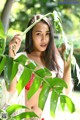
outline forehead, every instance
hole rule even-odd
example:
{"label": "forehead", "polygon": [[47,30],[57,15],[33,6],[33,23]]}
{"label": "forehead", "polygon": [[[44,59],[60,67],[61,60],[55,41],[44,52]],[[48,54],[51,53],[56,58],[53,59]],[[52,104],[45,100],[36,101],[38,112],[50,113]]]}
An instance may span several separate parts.
{"label": "forehead", "polygon": [[40,21],[40,22],[36,24],[33,28],[33,30],[44,30],[49,31],[49,27],[48,24],[42,21]]}

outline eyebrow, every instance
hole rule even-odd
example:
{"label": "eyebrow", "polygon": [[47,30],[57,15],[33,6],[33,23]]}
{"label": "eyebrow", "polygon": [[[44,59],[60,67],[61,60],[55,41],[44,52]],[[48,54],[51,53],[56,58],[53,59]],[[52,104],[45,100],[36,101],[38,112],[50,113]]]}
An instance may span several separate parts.
{"label": "eyebrow", "polygon": [[[37,32],[43,32],[41,31],[37,30],[39,31],[34,31]],[[51,32],[49,31],[45,31],[49,33]]]}

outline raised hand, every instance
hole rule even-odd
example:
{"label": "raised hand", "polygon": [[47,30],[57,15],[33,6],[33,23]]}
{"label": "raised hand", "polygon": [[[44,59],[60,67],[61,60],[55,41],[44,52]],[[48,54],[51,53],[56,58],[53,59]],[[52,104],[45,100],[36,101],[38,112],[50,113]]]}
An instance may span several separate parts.
{"label": "raised hand", "polygon": [[9,44],[9,53],[10,57],[13,57],[14,59],[14,57],[20,48],[21,44],[21,38],[20,34],[16,34],[12,39]]}
{"label": "raised hand", "polygon": [[65,44],[62,44],[61,48],[61,52],[60,50],[64,63],[64,67],[63,78],[67,84],[68,88],[66,89],[65,90],[66,94],[68,94],[72,91],[72,87],[71,74],[71,53],[69,54],[66,60],[65,59],[64,54],[65,56],[66,49],[67,51]]}

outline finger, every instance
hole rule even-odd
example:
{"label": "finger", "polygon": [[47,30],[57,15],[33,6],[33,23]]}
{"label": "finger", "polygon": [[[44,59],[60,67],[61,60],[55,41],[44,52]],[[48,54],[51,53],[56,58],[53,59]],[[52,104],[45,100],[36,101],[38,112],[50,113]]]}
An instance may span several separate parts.
{"label": "finger", "polygon": [[17,36],[17,38],[13,38],[10,42],[9,45],[13,44],[20,45],[21,43],[21,38],[20,40]]}
{"label": "finger", "polygon": [[13,37],[16,38],[14,37],[19,38],[21,39],[21,35],[19,34],[17,34]]}
{"label": "finger", "polygon": [[66,49],[66,46],[63,42],[62,47],[62,51],[63,53]]}
{"label": "finger", "polygon": [[15,36],[12,41],[17,41],[21,42],[21,37],[17,36]]}
{"label": "finger", "polygon": [[19,41],[21,41],[21,35],[20,34],[16,34],[12,39],[11,41],[15,41],[17,39]]}
{"label": "finger", "polygon": [[15,56],[16,53],[15,48],[16,50],[16,45],[14,45],[13,47],[12,45],[12,50]]}
{"label": "finger", "polygon": [[21,39],[17,37],[14,42],[17,44],[20,44],[21,43]]}
{"label": "finger", "polygon": [[14,44],[9,44],[9,48],[11,49],[15,49],[17,47],[16,44],[17,43],[12,43]]}

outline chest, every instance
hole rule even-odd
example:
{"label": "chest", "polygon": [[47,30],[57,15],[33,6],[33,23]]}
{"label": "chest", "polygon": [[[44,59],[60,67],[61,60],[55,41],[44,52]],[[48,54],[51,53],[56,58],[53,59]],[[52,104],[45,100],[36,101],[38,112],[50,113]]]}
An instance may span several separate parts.
{"label": "chest", "polygon": [[34,56],[32,56],[28,55],[28,57],[41,67],[45,67],[45,65],[43,61],[42,61],[40,57]]}

